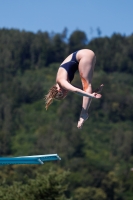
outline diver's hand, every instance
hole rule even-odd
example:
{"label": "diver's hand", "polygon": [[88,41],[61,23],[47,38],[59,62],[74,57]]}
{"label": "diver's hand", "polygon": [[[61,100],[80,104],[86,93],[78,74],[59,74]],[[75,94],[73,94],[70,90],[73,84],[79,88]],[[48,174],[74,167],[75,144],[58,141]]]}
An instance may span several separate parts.
{"label": "diver's hand", "polygon": [[102,96],[102,95],[95,92],[91,94],[93,98],[101,98]]}

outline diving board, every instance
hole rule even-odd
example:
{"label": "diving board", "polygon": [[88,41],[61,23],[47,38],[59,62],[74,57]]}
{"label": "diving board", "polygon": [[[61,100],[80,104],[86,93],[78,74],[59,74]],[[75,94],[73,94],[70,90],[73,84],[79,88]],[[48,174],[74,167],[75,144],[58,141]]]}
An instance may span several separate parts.
{"label": "diving board", "polygon": [[6,165],[21,164],[44,164],[44,162],[50,161],[61,160],[61,158],[57,155],[59,154],[48,154],[46,155],[39,155],[29,156],[13,157],[0,157],[0,165]]}

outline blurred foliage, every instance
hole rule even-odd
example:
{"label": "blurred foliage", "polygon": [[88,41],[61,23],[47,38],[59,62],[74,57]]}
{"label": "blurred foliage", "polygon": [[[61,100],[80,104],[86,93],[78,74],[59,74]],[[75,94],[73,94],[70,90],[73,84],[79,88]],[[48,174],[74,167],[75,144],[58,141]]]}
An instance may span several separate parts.
{"label": "blurred foliage", "polygon": [[[35,35],[35,33],[10,29],[0,29],[0,134],[0,152],[1,156],[14,156],[58,153],[62,160],[58,162],[49,162],[42,166],[17,165],[0,167],[0,178],[1,182],[0,191],[0,199],[5,200],[9,200],[26,199],[31,200],[36,199],[63,200],[67,199],[78,200],[131,200],[133,195],[133,172],[129,169],[133,167],[133,114],[132,110],[133,94],[133,35],[127,36],[123,36],[119,34],[114,34],[110,37],[103,37],[95,38],[88,42],[86,34],[82,31],[76,30],[67,39],[67,29],[64,29],[62,33],[58,34],[38,31]],[[97,59],[93,81],[93,89],[97,88],[102,82],[105,86],[100,100],[93,100],[89,112],[89,118],[82,130],[78,130],[76,126],[81,109],[82,97],[69,93],[66,99],[62,101],[55,101],[46,112],[43,97],[55,82],[56,72],[60,64],[67,55],[72,52],[82,48],[87,48],[91,49],[95,52]],[[82,88],[78,73],[76,73],[73,85]],[[52,165],[53,171],[49,171]]]}
{"label": "blurred foliage", "polygon": [[[18,200],[22,199],[33,200],[39,199],[58,200],[68,200],[65,195],[65,191],[67,190],[67,185],[65,181],[66,181],[68,173],[66,172],[59,173],[52,171],[50,171],[48,175],[44,174],[43,175],[39,174],[36,175],[35,179],[29,179],[26,184],[22,184],[21,182],[14,182],[11,186],[3,185],[0,186],[0,198],[4,200],[11,200],[15,199]],[[8,193],[7,190],[7,186],[8,188]]]}

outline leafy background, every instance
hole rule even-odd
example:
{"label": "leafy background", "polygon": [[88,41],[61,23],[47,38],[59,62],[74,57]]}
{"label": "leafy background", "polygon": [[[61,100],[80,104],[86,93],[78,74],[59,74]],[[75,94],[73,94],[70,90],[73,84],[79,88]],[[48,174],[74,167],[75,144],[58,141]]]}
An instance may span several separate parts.
{"label": "leafy background", "polygon": [[[128,36],[124,36],[120,34],[113,34],[111,37],[95,38],[89,41],[85,32],[76,29],[67,39],[67,31],[65,30],[61,33],[51,34],[40,31],[36,33],[21,31],[14,29],[0,29],[0,151],[1,157],[42,154],[49,154],[58,153],[62,160],[58,162],[50,162],[46,163],[42,166],[34,165],[22,165],[0,166],[0,199],[5,200],[12,200],[23,199],[32,200],[36,199],[40,200],[44,199],[51,200],[57,199],[62,200],[70,199],[75,200],[132,200],[133,194],[133,173],[131,169],[133,165],[133,114],[132,110],[133,94],[133,35]],[[89,112],[90,117],[81,131],[76,127],[81,108],[82,97],[69,93],[68,97],[61,102],[55,101],[50,107],[48,111],[45,110],[44,97],[48,90],[55,82],[55,78],[57,70],[60,64],[67,55],[72,52],[83,48],[91,49],[95,52],[97,59],[93,81],[93,89],[97,88],[101,83],[105,84],[101,100],[93,100]],[[78,73],[76,73],[73,85],[82,88]]]}

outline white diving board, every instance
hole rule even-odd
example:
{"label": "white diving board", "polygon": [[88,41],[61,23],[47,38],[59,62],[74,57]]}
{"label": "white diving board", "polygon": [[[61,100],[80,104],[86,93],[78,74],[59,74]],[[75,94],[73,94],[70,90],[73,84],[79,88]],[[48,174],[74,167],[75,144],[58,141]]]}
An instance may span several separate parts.
{"label": "white diving board", "polygon": [[44,164],[44,162],[50,161],[61,160],[61,158],[57,155],[59,154],[48,154],[46,155],[39,155],[29,156],[13,157],[0,157],[0,165],[5,165],[20,164]]}

